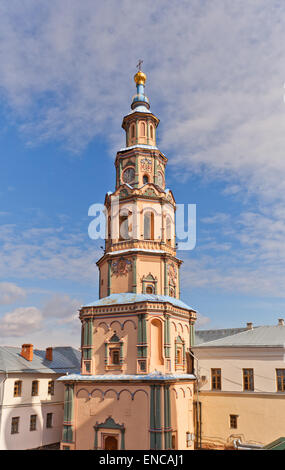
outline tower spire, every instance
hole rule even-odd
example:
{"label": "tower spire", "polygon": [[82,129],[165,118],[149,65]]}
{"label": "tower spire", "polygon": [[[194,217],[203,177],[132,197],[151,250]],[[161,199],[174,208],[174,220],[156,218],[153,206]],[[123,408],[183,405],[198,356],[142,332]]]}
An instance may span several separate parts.
{"label": "tower spire", "polygon": [[139,59],[137,66],[138,70],[134,77],[134,80],[136,84],[137,89],[137,93],[133,97],[131,108],[134,109],[138,107],[139,106],[143,106],[148,109],[150,108],[149,101],[148,97],[145,94],[145,85],[147,77],[145,73],[141,71],[141,65],[142,67],[143,60]]}

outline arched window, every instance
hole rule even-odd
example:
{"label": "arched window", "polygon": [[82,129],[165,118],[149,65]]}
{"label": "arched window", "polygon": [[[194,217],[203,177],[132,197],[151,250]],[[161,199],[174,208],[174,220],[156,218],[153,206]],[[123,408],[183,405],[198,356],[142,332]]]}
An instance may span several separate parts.
{"label": "arched window", "polygon": [[143,184],[147,184],[149,182],[149,178],[148,175],[143,175]]}
{"label": "arched window", "polygon": [[150,352],[150,363],[152,367],[155,367],[163,364],[163,354],[162,350],[163,346],[163,334],[162,325],[161,321],[157,319],[153,319],[151,322],[150,327],[150,345],[151,343]]}
{"label": "arched window", "polygon": [[168,243],[172,242],[171,241],[171,218],[168,216],[167,215],[166,222],[166,238]]}
{"label": "arched window", "polygon": [[132,140],[135,136],[135,124],[132,124],[130,128],[130,136]]}
{"label": "arched window", "polygon": [[154,238],[154,216],[153,212],[146,212],[144,215],[144,239],[147,240],[153,240]]}
{"label": "arched window", "polygon": [[108,220],[108,239],[111,239],[111,218],[109,215]]}
{"label": "arched window", "polygon": [[144,122],[141,122],[140,125],[140,133],[142,137],[145,137],[146,133],[146,126]]}
{"label": "arched window", "polygon": [[154,126],[150,125],[150,138],[153,139],[154,134],[153,127]]}
{"label": "arched window", "polygon": [[152,294],[154,293],[154,289],[152,285],[147,285],[146,289],[146,293],[148,294]]}
{"label": "arched window", "polygon": [[119,221],[119,239],[122,240],[130,239],[131,226],[130,225],[129,214],[125,213],[127,212],[122,212],[124,213],[120,214]]}

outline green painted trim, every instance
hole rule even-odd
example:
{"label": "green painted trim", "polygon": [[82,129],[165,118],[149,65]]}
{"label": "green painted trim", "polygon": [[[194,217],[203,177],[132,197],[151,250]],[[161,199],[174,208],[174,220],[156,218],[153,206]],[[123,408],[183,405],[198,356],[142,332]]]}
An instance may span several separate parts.
{"label": "green painted trim", "polygon": [[157,384],[156,389],[156,401],[155,405],[156,409],[155,411],[155,415],[156,435],[156,449],[162,449],[162,438],[161,419],[161,386]]}
{"label": "green painted trim", "polygon": [[65,388],[64,399],[64,422],[71,422],[73,421],[74,401],[74,385],[70,384],[66,384]]}
{"label": "green painted trim", "polygon": [[62,442],[66,443],[70,443],[73,442],[73,426],[71,425],[63,425],[63,429]]}
{"label": "green painted trim", "polygon": [[167,431],[168,425],[168,414],[167,397],[167,393],[166,386],[164,386],[164,429],[165,427],[164,436],[164,449],[168,449],[168,435]]}
{"label": "green painted trim", "polygon": [[120,342],[120,364],[124,363],[123,362],[123,342]]}
{"label": "green painted trim", "polygon": [[136,157],[135,162],[135,180],[134,187],[137,187],[139,183],[139,172],[138,161],[138,157]]}
{"label": "green painted trim", "polygon": [[190,347],[194,346],[195,344],[195,329],[194,324],[190,324],[190,339],[189,337],[190,343]]}
{"label": "green painted trim", "polygon": [[135,256],[133,259],[133,293],[137,293],[137,259]]}
{"label": "green painted trim", "polygon": [[98,429],[95,429],[95,434],[94,447],[96,451],[98,447]]}
{"label": "green painted trim", "polygon": [[108,263],[108,297],[111,293],[111,260],[109,260]]}
{"label": "green painted trim", "polygon": [[88,322],[88,326],[87,331],[88,329],[87,340],[87,346],[92,346],[93,344],[93,324],[92,319],[89,319]]}
{"label": "green painted trim", "polygon": [[166,295],[167,297],[168,293],[167,276],[167,261],[168,260],[164,259],[164,295]]}
{"label": "green painted trim", "polygon": [[157,181],[157,159],[155,156],[154,161],[154,182],[156,185]]}
{"label": "green painted trim", "polygon": [[121,429],[121,450],[125,450],[125,429]]}
{"label": "green painted trim", "polygon": [[170,358],[170,327],[169,322],[169,318],[168,314],[165,318],[164,327],[164,342],[165,342],[164,346],[165,356],[166,358]]}
{"label": "green painted trim", "polygon": [[147,333],[146,320],[146,316],[147,315],[143,314],[142,319],[142,343],[146,345],[147,343]]}
{"label": "green painted trim", "polygon": [[155,439],[155,435],[156,433],[154,432],[155,426],[155,422],[154,418],[155,412],[155,386],[153,385],[151,385],[150,390],[150,449],[152,450],[156,448],[155,443],[156,445]]}

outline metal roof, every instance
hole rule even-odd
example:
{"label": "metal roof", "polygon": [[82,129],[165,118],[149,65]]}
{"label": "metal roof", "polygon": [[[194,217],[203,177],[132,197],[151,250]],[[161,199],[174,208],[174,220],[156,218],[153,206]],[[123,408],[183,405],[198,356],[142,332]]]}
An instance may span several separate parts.
{"label": "metal roof", "polygon": [[246,327],[242,328],[233,328],[223,329],[201,330],[196,330],[195,328],[195,346],[207,342],[212,341],[229,336],[248,330],[247,329]]}
{"label": "metal roof", "polygon": [[151,302],[155,302],[170,303],[174,306],[189,310],[194,310],[179,299],[173,297],[154,294],[147,294],[125,293],[120,293],[118,294],[112,294],[109,296],[102,298],[90,303],[83,306],[84,307],[102,307],[110,305],[126,304],[133,303],[150,301]]}
{"label": "metal roof", "polygon": [[111,374],[97,375],[88,375],[74,374],[58,378],[57,380],[62,381],[120,381],[124,380],[139,381],[145,380],[149,381],[154,380],[169,380],[186,379],[192,380],[196,379],[196,376],[192,374],[164,374],[158,371],[153,372],[148,374],[121,374],[115,375]]}
{"label": "metal roof", "polygon": [[217,339],[212,341],[208,341],[195,346],[200,348],[207,347],[275,347],[285,347],[285,325],[275,325],[273,326],[262,326],[256,327],[252,329],[248,329],[242,332]]}
{"label": "metal roof", "polygon": [[263,450],[285,450],[285,437],[281,437],[276,440],[268,444],[263,447]]}
{"label": "metal roof", "polygon": [[75,348],[69,347],[53,347],[53,360],[51,361],[45,359],[46,351],[34,349],[33,354],[33,360],[29,361],[21,356],[21,348],[6,346],[0,346],[0,371],[8,372],[35,373],[51,373],[62,374],[66,372],[71,373],[75,373],[80,372],[81,352]]}

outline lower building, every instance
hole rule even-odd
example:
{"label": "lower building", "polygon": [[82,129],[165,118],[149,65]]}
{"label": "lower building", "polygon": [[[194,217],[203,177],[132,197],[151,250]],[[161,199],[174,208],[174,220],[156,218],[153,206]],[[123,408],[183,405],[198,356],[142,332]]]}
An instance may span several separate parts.
{"label": "lower building", "polygon": [[57,448],[61,439],[63,416],[64,388],[56,379],[64,374],[74,373],[80,371],[80,352],[72,347],[63,347],[47,348],[46,351],[34,350],[32,344],[25,344],[22,348],[12,347],[0,347],[0,450],[22,450],[44,448]]}
{"label": "lower building", "polygon": [[[285,328],[283,319],[279,319],[278,325],[253,327],[250,322],[243,331],[227,330],[215,331],[201,332],[197,331],[196,337],[200,343],[191,348],[196,360],[198,383],[195,400],[199,404],[196,408],[196,437],[197,446],[206,449],[259,449],[284,435],[285,397]],[[210,341],[211,335],[218,339]]]}
{"label": "lower building", "polygon": [[193,374],[192,367],[188,352],[193,334],[193,324],[197,314],[180,300],[169,297],[149,294],[126,294],[113,294],[81,308],[80,317],[82,324],[82,358],[81,373],[62,377],[58,380],[66,385],[63,434],[61,448],[71,450],[124,449],[128,450],[167,449],[194,449],[193,405],[194,385],[196,378]]}

